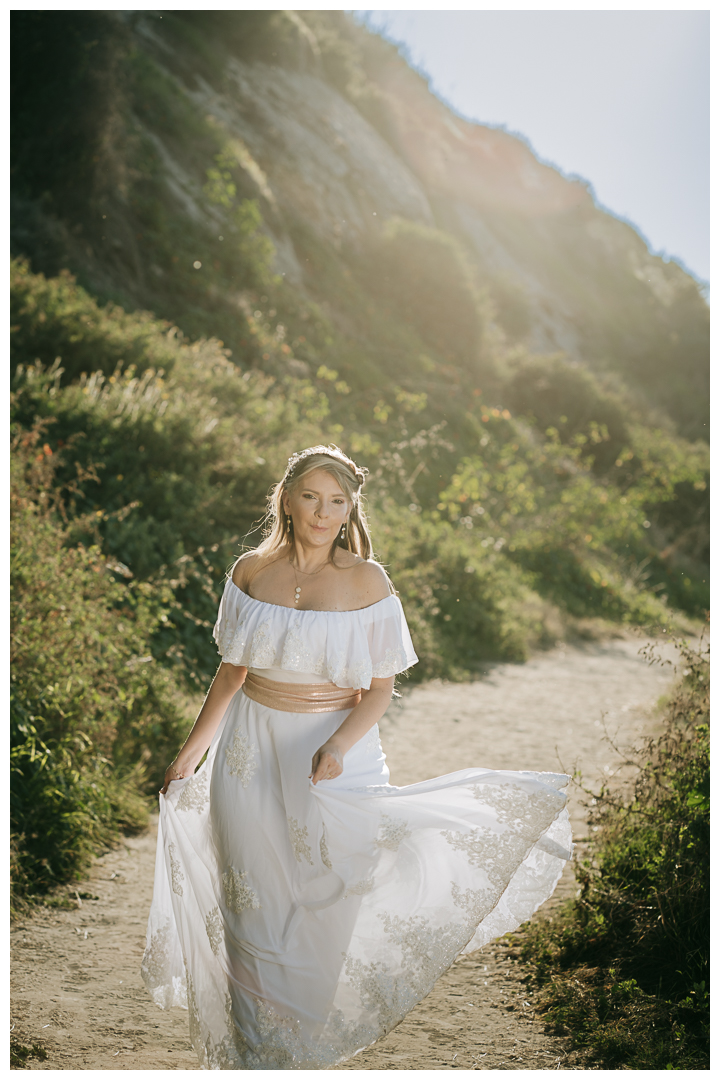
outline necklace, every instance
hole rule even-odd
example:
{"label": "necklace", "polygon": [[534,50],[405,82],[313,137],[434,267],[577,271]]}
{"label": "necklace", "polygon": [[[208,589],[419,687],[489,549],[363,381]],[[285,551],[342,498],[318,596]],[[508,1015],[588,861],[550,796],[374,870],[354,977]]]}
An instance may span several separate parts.
{"label": "necklace", "polygon": [[[289,560],[290,564],[293,569],[296,583],[294,600],[295,606],[299,603],[302,587],[299,583],[297,578],[298,568]],[[309,572],[299,570],[300,573],[309,576],[314,576],[320,573],[329,562],[329,559],[315,571]]]}

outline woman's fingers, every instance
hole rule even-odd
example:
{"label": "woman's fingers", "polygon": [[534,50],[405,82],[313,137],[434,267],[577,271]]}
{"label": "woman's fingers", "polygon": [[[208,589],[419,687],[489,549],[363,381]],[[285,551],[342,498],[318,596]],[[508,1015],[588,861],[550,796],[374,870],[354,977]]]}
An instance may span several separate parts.
{"label": "woman's fingers", "polygon": [[311,778],[314,785],[325,779],[333,779],[342,774],[342,767],[337,760],[335,756],[327,752],[322,752],[318,751],[313,758]]}

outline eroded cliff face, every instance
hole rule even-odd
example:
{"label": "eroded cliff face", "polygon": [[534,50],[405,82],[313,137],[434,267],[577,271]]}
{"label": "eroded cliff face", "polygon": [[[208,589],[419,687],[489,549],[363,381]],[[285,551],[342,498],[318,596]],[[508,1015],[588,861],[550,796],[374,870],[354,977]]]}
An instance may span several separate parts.
{"label": "eroded cliff face", "polygon": [[[287,233],[282,230],[282,220],[306,222],[325,241],[336,246],[346,242],[357,245],[389,218],[398,216],[429,225],[434,224],[433,214],[422,184],[400,157],[348,101],[319,78],[312,75],[285,71],[261,63],[247,64],[231,58],[227,67],[228,93],[219,95],[201,78],[190,96],[194,103],[221,126],[237,156],[237,160],[257,186],[258,192],[280,212],[274,238],[280,241],[280,261],[291,246]],[[290,265],[297,274],[303,271],[296,259]]]}
{"label": "eroded cliff face", "polygon": [[[301,286],[305,267],[295,251],[289,225],[303,224],[336,249],[365,247],[388,219],[396,216],[453,232],[472,255],[483,281],[510,280],[527,307],[525,343],[533,352],[562,351],[572,360],[618,367],[628,376],[662,375],[677,364],[693,370],[692,379],[703,378],[681,342],[683,313],[690,302],[696,320],[703,320],[703,303],[692,280],[676,265],[651,255],[639,235],[631,227],[596,208],[587,186],[540,162],[522,140],[500,130],[464,121],[431,95],[424,80],[393,53],[373,70],[373,84],[381,96],[385,113],[382,135],[323,74],[322,65],[310,47],[305,71],[229,57],[221,93],[198,72],[188,70],[176,81],[198,110],[220,127],[264,205],[268,228],[277,250],[277,271]],[[199,205],[180,163],[164,152],[170,190],[182,189],[186,203]],[[171,49],[166,40],[158,50],[157,37],[148,20],[138,22],[137,33],[153,46],[158,64]],[[654,312],[655,325],[638,331],[638,310]]]}
{"label": "eroded cliff face", "polygon": [[[216,240],[228,224],[224,208],[207,197],[208,150],[199,151],[201,127],[210,127],[243,176],[245,193],[258,199],[266,232],[275,247],[274,267],[288,284],[332,310],[333,298],[322,291],[300,236],[305,237],[343,274],[354,274],[353,260],[367,255],[389,221],[397,218],[452,235],[464,249],[481,288],[489,295],[507,342],[537,353],[562,352],[568,361],[615,373],[674,417],[684,431],[696,437],[708,431],[697,407],[707,390],[708,310],[696,284],[679,266],[650,254],[639,234],[597,207],[587,186],[538,161],[526,143],[504,131],[470,123],[453,114],[389,45],[379,48],[366,32],[348,25],[337,40],[356,51],[343,76],[333,75],[325,24],[313,20],[314,13],[275,13],[284,24],[282,46],[254,49],[252,40],[193,39],[154,14],[135,12],[122,16],[128,70],[144,66],[176,94],[187,114],[187,136],[168,123],[162,109],[145,109],[143,83],[125,117],[131,131],[116,158],[142,143],[151,151],[136,153],[107,197],[113,205],[103,236],[87,237],[87,224],[75,226],[56,242],[90,267],[105,291],[128,290],[142,306],[153,306],[153,284],[172,273],[148,241],[147,223],[133,217],[143,183],[162,186],[162,215],[182,232],[184,222]],[[36,256],[53,230],[47,223],[33,232],[26,219],[16,224],[21,248]]]}

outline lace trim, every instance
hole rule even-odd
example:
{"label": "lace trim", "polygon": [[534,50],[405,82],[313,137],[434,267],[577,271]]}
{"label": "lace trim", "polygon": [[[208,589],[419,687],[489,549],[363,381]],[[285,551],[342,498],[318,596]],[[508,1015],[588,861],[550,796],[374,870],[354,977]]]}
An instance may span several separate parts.
{"label": "lace trim", "polygon": [[180,861],[175,856],[177,848],[175,843],[172,840],[168,845],[169,856],[171,871],[171,883],[172,891],[179,897],[183,897],[183,888],[182,883],[184,880],[184,874],[181,867]]}
{"label": "lace trim", "polygon": [[455,882],[451,882],[451,893],[454,904],[466,913],[469,925],[473,930],[486,918],[497,902],[497,891],[493,889],[480,889],[476,890],[468,889],[463,892]]}
{"label": "lace trim", "polygon": [[343,899],[350,895],[365,895],[371,892],[374,887],[374,881],[372,877],[368,877],[363,879],[353,886],[348,888],[344,894]]}
{"label": "lace trim", "polygon": [[288,824],[290,840],[296,860],[299,864],[304,857],[310,865],[314,865],[312,854],[308,841],[308,830],[307,826],[300,826],[297,819],[288,816],[287,820]]}
{"label": "lace trim", "polygon": [[298,625],[294,624],[288,629],[283,650],[281,666],[286,670],[299,671],[321,675],[325,675],[325,656],[312,651],[307,644],[307,637],[303,635]]}
{"label": "lace trim", "polygon": [[332,862],[329,853],[327,841],[326,827],[323,822],[323,830],[319,845],[322,862],[328,869],[332,869]]}
{"label": "lace trim", "polygon": [[306,1048],[302,1039],[300,1021],[280,1014],[266,1002],[256,999],[256,1025],[258,1033],[262,1039],[261,1045],[256,1048],[256,1057],[263,1066],[284,1069],[298,1067],[297,1063],[306,1059]]}
{"label": "lace trim", "polygon": [[339,686],[347,686],[355,688],[369,687],[373,676],[372,662],[368,657],[351,664],[343,664],[333,658],[327,661],[327,671],[330,681]]}
{"label": "lace trim", "polygon": [[474,797],[495,811],[498,823],[510,827],[515,834],[534,838],[547,829],[564,806],[566,801],[565,795],[548,785],[529,792],[522,787],[507,782],[498,784],[473,785],[472,789]]}
{"label": "lace trim", "polygon": [[478,826],[468,832],[443,830],[441,834],[453,849],[464,852],[470,864],[485,872],[489,883],[497,889],[504,887],[524,858],[528,850],[551,825],[565,804],[565,796],[552,788],[545,788],[529,792],[510,783],[479,785],[473,787],[473,796],[495,811],[498,824],[504,828],[501,832],[488,826]]}
{"label": "lace trim", "polygon": [[239,777],[243,787],[247,787],[252,777],[259,767],[258,748],[238,727],[234,730],[232,746],[228,746],[225,751],[227,768],[230,774]]}
{"label": "lace trim", "polygon": [[250,658],[248,666],[258,668],[270,668],[275,666],[275,657],[276,651],[272,636],[272,623],[269,616],[259,624],[254,633],[250,647]]}
{"label": "lace trim", "polygon": [[197,1004],[195,988],[191,974],[186,971],[190,1038],[202,1068],[210,1070],[220,1070],[253,1067],[250,1063],[257,1060],[234,1021],[232,1010],[232,1002],[229,994],[225,994],[224,1009],[224,1016],[227,1033],[220,1042],[213,1042],[210,1036],[203,1041],[203,1022]]}
{"label": "lace trim", "polygon": [[234,630],[230,628],[229,620],[224,620],[219,635],[217,643],[218,650],[224,661],[238,665],[242,663],[245,647],[245,635],[246,618],[241,618]]}
{"label": "lace trim", "polygon": [[194,810],[201,814],[209,802],[209,795],[207,785],[207,773],[203,772],[185,784],[181,792],[176,805],[176,809],[182,811],[187,811]]}
{"label": "lace trim", "polygon": [[231,866],[225,872],[222,877],[227,906],[232,911],[239,915],[244,909],[259,909],[261,905],[256,893],[247,883],[248,875],[246,871],[240,871]]}
{"label": "lace trim", "polygon": [[376,678],[386,678],[404,671],[408,666],[407,656],[404,649],[400,646],[393,648],[387,648],[383,660],[374,664],[372,668],[372,675]]}
{"label": "lace trim", "polygon": [[154,1001],[162,1008],[166,1009],[176,1005],[184,1006],[186,1002],[186,985],[184,976],[172,975],[172,958],[173,928],[170,918],[166,920],[152,935],[141,960],[141,976]]}
{"label": "lace trim", "polygon": [[222,917],[219,907],[215,906],[208,914],[205,918],[206,931],[213,954],[217,956],[221,946],[224,941],[224,929]]}
{"label": "lace trim", "polygon": [[397,851],[400,844],[411,832],[406,821],[399,819],[393,819],[388,815],[382,814],[379,834],[375,845],[393,851]]}
{"label": "lace trim", "polygon": [[393,977],[386,964],[378,961],[366,963],[350,956],[346,957],[345,969],[350,983],[356,991],[364,1008],[373,1014],[376,1039],[396,1026],[413,1007],[428,994],[441,974],[447,969],[470,939],[474,928],[465,923],[432,928],[425,917],[416,916],[404,919],[381,912],[378,916],[391,943],[400,948],[402,955],[402,975]]}

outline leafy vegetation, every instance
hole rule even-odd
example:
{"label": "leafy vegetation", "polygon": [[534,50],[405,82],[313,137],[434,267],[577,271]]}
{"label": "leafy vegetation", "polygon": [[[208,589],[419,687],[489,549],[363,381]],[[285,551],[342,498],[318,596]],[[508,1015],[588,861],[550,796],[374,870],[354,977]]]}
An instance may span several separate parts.
{"label": "leafy vegetation", "polygon": [[667,707],[663,730],[656,739],[647,739],[640,755],[624,756],[621,765],[634,770],[634,781],[622,791],[607,784],[592,797],[591,826],[594,832],[590,856],[578,869],[579,895],[559,919],[531,927],[523,942],[523,956],[534,964],[538,981],[545,987],[542,1007],[549,1022],[572,1037],[574,1047],[584,1048],[601,1067],[645,1069],[709,1068],[710,773],[709,768],[709,649],[682,645],[683,675]]}
{"label": "leafy vegetation", "polygon": [[41,1045],[34,1043],[29,1047],[22,1044],[18,1041],[11,1038],[10,1055],[10,1068],[23,1068],[27,1067],[27,1062],[29,1058],[35,1058],[41,1061],[47,1060],[47,1052]]}
{"label": "leafy vegetation", "polygon": [[11,569],[12,605],[11,630],[11,737],[13,868],[17,891],[44,891],[82,872],[90,855],[115,837],[120,829],[137,829],[147,822],[147,805],[140,792],[146,789],[147,760],[166,756],[174,747],[182,724],[168,673],[154,663],[148,642],[155,628],[166,616],[163,602],[171,593],[117,580],[125,569],[103,555],[98,545],[71,544],[62,488],[55,485],[56,455],[45,440],[43,423],[17,433],[13,445]]}
{"label": "leafy vegetation", "polygon": [[[670,628],[703,616],[708,603],[707,445],[677,433],[672,402],[660,411],[647,357],[658,342],[640,292],[625,337],[599,337],[598,324],[622,324],[613,282],[597,304],[562,266],[574,258],[569,218],[556,237],[532,238],[527,223],[499,214],[497,225],[523,265],[539,264],[588,311],[587,365],[529,351],[535,312],[522,279],[484,264],[440,193],[433,199],[434,227],[394,218],[351,245],[327,240],[313,222],[277,202],[248,146],[197,102],[194,73],[228,96],[228,57],[310,71],[359,110],[402,158],[404,144],[384,79],[398,52],[334,12],[177,12],[142,14],[14,12],[12,332],[15,876],[18,893],[36,893],[80,872],[88,853],[144,819],[147,797],[188,724],[185,696],[205,688],[218,660],[210,633],[224,572],[244,544],[255,544],[268,490],[298,446],[334,440],[371,469],[369,495],[376,550],[400,591],[422,662],[410,677],[472,678],[484,658],[524,659],[530,649],[576,633],[599,634],[612,624]],[[702,356],[704,315],[681,286],[658,322],[667,338],[681,328],[693,374],[682,402],[684,432],[703,434]],[[303,280],[281,277],[273,237],[293,253]],[[672,341],[661,357],[676,386],[683,368]],[[69,103],[56,93],[64,64],[73,67]]]}

